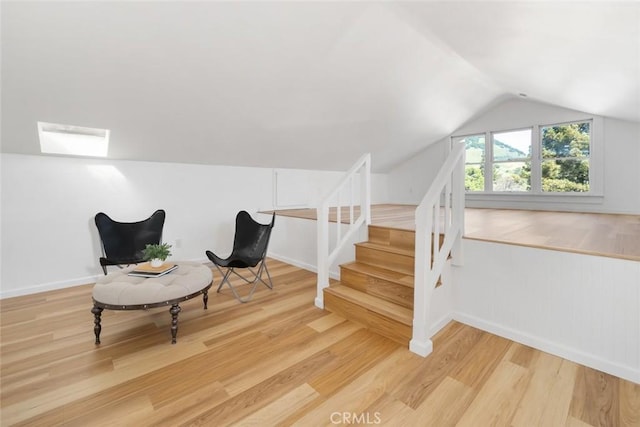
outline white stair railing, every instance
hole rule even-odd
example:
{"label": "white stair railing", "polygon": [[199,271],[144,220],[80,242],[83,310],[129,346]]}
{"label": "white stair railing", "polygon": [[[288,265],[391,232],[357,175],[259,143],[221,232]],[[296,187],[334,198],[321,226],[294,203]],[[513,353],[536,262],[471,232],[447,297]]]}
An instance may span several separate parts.
{"label": "white stair railing", "polygon": [[[410,351],[426,357],[432,350],[430,315],[432,294],[450,254],[454,265],[462,265],[462,249],[461,241],[464,231],[464,199],[465,195],[464,182],[464,143],[456,143],[416,211],[415,217],[416,227],[415,235],[414,302],[413,334],[410,343]],[[445,236],[440,244],[440,235]]]}
{"label": "white stair railing", "polygon": [[[364,224],[368,226],[371,222],[371,156],[367,153],[360,158],[345,174],[338,184],[321,200],[317,207],[317,295],[315,301],[315,305],[320,308],[324,308],[323,291],[329,284],[329,270],[342,248],[360,228]],[[329,209],[336,208],[335,246],[330,250]],[[348,208],[348,229],[343,233],[343,215],[342,208]],[[359,216],[355,218],[356,212],[355,207],[359,205]],[[359,188],[356,188],[359,179]]]}

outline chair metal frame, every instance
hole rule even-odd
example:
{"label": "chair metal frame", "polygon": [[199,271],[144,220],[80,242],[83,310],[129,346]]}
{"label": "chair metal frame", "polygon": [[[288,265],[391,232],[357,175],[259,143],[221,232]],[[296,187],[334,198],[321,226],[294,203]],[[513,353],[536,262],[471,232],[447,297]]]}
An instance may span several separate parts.
{"label": "chair metal frame", "polygon": [[[218,294],[225,284],[229,286],[234,297],[242,303],[250,302],[257,287],[258,283],[263,283],[268,289],[273,289],[273,285],[271,277],[266,264],[266,256],[270,239],[271,231],[274,225],[275,217],[274,212],[270,224],[262,224],[257,222],[245,211],[240,211],[236,217],[236,227],[234,241],[234,247],[230,256],[225,259],[219,257],[210,251],[206,251],[206,255],[212,262],[223,277],[216,291]],[[265,248],[251,260],[244,258],[239,254],[243,249],[239,240],[239,231],[241,233],[242,221],[251,221],[250,225],[258,229],[263,232],[258,237],[258,241],[251,242],[251,244],[257,246],[262,242]],[[230,277],[233,274],[252,286],[247,296],[242,297],[231,282]],[[239,273],[236,269],[248,270],[251,274],[250,279]],[[263,273],[266,273],[266,277],[268,282],[263,279]],[[264,238],[264,243],[259,240]],[[256,260],[258,261],[254,264],[251,263]]]}

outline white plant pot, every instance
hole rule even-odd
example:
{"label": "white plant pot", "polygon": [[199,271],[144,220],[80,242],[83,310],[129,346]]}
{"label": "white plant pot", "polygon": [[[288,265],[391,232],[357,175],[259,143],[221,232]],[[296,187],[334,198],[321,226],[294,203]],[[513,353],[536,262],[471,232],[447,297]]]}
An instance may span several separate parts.
{"label": "white plant pot", "polygon": [[160,267],[164,264],[164,261],[158,258],[155,258],[150,260],[150,265],[155,268]]}

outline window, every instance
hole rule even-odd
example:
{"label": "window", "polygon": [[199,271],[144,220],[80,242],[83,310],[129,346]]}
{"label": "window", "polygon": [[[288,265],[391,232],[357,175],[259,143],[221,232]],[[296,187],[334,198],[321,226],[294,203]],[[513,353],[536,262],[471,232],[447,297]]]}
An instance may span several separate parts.
{"label": "window", "polygon": [[541,125],[529,128],[503,131],[493,131],[477,134],[451,138],[455,142],[465,143],[465,187],[468,193],[497,193],[544,194],[589,193],[592,189],[592,137],[592,121],[585,121],[548,125]]}
{"label": "window", "polygon": [[492,191],[531,191],[531,183],[532,133],[531,129],[514,131],[498,132],[492,133]]}
{"label": "window", "polygon": [[41,122],[37,122],[40,144],[42,153],[82,156],[101,157],[107,157],[110,130],[100,129]]}
{"label": "window", "polygon": [[542,192],[588,192],[590,188],[589,183],[589,160],[591,148],[590,122],[581,122],[561,125],[545,126],[541,128],[542,162],[541,166],[542,178]]}
{"label": "window", "polygon": [[484,191],[485,150],[485,134],[480,135],[475,135],[466,137],[461,140],[465,142],[465,189],[468,191]]}

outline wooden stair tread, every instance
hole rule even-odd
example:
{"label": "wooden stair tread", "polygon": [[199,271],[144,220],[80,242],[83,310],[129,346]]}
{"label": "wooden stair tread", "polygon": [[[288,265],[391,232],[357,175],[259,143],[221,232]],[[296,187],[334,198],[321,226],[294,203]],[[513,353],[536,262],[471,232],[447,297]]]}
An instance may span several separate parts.
{"label": "wooden stair tread", "polygon": [[411,250],[383,244],[368,242],[361,242],[354,245],[360,247],[387,252],[410,257],[414,257],[414,250]]}
{"label": "wooden stair tread", "polygon": [[387,225],[383,225],[371,224],[367,226],[369,229],[376,228],[374,229],[392,230],[396,230],[402,232],[411,233],[415,234],[415,230],[411,230],[406,228],[395,226]]}
{"label": "wooden stair tread", "polygon": [[326,292],[331,293],[339,297],[359,305],[367,309],[375,312],[408,326],[412,326],[413,314],[412,310],[406,308],[396,304],[342,285],[332,285],[324,290]]}
{"label": "wooden stair tread", "polygon": [[361,263],[356,261],[344,264],[340,267],[347,269],[380,279],[390,282],[397,283],[397,284],[412,288],[414,287],[414,276],[401,272],[369,264]]}

